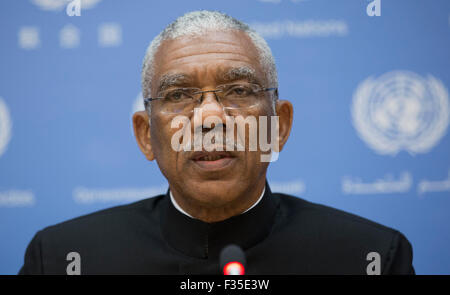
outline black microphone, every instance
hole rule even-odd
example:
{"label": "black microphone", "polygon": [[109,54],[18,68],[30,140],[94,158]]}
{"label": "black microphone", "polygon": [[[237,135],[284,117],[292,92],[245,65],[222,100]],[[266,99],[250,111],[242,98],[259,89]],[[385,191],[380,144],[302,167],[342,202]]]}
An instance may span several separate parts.
{"label": "black microphone", "polygon": [[241,248],[236,245],[232,244],[223,248],[220,255],[220,267],[224,275],[244,275],[245,272],[246,262],[245,254]]}

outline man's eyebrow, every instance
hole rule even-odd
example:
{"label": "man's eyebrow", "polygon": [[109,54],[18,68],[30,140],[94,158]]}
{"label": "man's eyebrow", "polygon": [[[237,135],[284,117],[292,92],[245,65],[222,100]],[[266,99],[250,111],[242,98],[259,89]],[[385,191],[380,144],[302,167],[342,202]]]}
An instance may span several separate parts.
{"label": "man's eyebrow", "polygon": [[183,84],[187,84],[191,80],[189,76],[185,74],[178,73],[176,74],[163,74],[159,80],[159,84],[157,88],[158,93],[173,86],[179,86]]}
{"label": "man's eyebrow", "polygon": [[253,83],[260,84],[260,82],[256,75],[256,71],[253,69],[247,66],[243,66],[241,67],[236,67],[230,68],[221,73],[219,77],[218,77],[221,81],[226,82],[231,82],[239,80],[246,80],[250,83]]}

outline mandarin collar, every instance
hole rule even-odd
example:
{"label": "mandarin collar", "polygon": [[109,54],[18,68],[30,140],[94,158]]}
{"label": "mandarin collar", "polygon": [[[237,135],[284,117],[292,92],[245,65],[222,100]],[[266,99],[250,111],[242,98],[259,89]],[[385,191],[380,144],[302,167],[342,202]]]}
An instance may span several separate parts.
{"label": "mandarin collar", "polygon": [[266,185],[264,195],[258,204],[250,210],[222,221],[211,223],[207,223],[187,216],[176,209],[170,200],[169,192],[168,190],[162,201],[161,224],[161,230],[164,238],[172,248],[182,253],[191,257],[207,259],[217,259],[222,249],[229,244],[235,244],[241,247],[244,251],[265,239],[270,233],[278,206],[278,199],[274,197],[266,180]]}

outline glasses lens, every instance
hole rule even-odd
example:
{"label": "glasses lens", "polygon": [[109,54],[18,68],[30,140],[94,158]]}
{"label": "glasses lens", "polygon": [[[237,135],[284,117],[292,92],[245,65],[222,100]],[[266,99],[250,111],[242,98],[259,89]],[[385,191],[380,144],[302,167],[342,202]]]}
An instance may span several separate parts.
{"label": "glasses lens", "polygon": [[[251,108],[259,105],[260,101],[259,96],[262,90],[260,86],[256,84],[244,83],[223,85],[217,87],[217,90],[212,90],[218,96],[219,100],[223,107],[229,110],[238,110]],[[179,89],[167,90],[159,95],[163,97],[162,104],[162,112],[171,114],[186,113],[192,112],[198,103],[201,102],[201,98],[204,92],[197,88],[177,88]]]}
{"label": "glasses lens", "polygon": [[165,92],[160,96],[164,97],[162,104],[162,111],[168,113],[180,113],[189,112],[193,107],[195,103],[195,99],[194,98],[195,94],[199,89],[183,88],[171,90]]}
{"label": "glasses lens", "polygon": [[252,84],[234,84],[232,85],[224,85],[221,93],[223,106],[227,108],[238,109],[244,109],[252,107],[259,103],[258,94],[260,90],[258,85]]}

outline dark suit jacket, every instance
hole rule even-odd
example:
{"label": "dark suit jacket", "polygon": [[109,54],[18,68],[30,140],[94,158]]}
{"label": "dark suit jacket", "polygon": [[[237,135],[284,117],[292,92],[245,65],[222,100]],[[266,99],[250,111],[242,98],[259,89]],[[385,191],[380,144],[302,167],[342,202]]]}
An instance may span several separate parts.
{"label": "dark suit jacket", "polygon": [[81,274],[220,274],[218,257],[222,248],[229,244],[237,244],[245,251],[247,262],[246,274],[367,274],[367,268],[370,262],[366,259],[369,252],[378,252],[380,259],[381,274],[414,274],[411,245],[400,232],[354,215],[288,195],[272,193],[267,184],[265,194],[260,202],[248,212],[217,223],[205,223],[182,214],[174,207],[167,194],[104,210],[80,217],[43,229],[36,234],[27,248],[24,265],[18,274],[65,274],[68,265],[67,254],[74,251],[80,254]]}

